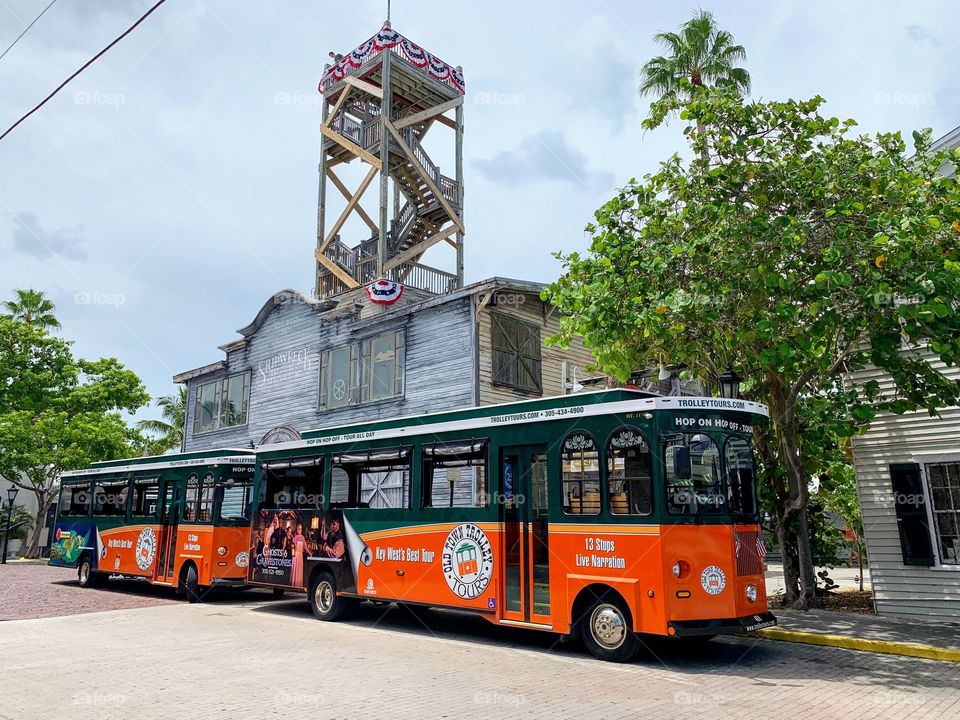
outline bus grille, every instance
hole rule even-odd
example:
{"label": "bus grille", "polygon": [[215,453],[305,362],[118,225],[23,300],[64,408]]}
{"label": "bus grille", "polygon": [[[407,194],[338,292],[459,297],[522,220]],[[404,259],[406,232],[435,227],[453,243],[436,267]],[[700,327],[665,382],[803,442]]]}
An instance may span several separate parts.
{"label": "bus grille", "polygon": [[755,575],[762,574],[765,552],[762,535],[756,531],[739,531],[735,532],[735,545],[737,569],[738,576]]}

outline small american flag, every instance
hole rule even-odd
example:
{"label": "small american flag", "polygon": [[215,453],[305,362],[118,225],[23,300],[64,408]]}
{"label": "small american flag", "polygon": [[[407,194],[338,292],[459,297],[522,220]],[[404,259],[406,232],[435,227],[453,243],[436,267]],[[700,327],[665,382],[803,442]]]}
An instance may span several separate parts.
{"label": "small american flag", "polygon": [[735,533],[735,557],[739,558],[740,556],[742,545],[739,535],[739,533]]}
{"label": "small american flag", "polygon": [[762,534],[758,532],[756,540],[756,549],[758,557],[764,558],[766,554],[766,549],[764,540]]}

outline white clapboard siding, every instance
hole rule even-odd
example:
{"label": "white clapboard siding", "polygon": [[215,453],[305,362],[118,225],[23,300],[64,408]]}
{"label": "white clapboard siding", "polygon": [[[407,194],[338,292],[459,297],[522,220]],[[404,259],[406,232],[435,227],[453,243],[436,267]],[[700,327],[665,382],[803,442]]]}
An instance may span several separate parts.
{"label": "white clapboard siding", "polygon": [[[942,453],[960,453],[960,407],[941,410],[940,417],[931,417],[926,411],[906,413],[902,415],[882,414],[875,419],[866,433],[853,439],[854,461],[860,497],[872,584],[878,613],[931,620],[960,620],[960,569],[905,566],[903,562],[889,468],[892,463],[922,462],[923,454]],[[889,376],[874,367],[853,374],[850,379],[857,385],[876,379],[885,394],[892,392],[893,384]],[[960,378],[957,368],[948,369],[932,354],[926,352],[923,357],[951,378]]]}

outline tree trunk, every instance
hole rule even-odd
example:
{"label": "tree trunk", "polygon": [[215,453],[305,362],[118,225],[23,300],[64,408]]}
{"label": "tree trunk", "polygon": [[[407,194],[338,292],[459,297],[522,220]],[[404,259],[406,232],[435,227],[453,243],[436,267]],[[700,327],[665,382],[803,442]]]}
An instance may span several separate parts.
{"label": "tree trunk", "polygon": [[777,528],[777,535],[781,550],[782,561],[784,576],[784,584],[785,592],[784,601],[786,605],[792,607],[796,605],[800,596],[799,573],[797,563],[795,533],[791,531],[788,521],[779,513],[782,508],[778,507]]}
{"label": "tree trunk", "polygon": [[51,504],[51,500],[47,496],[46,492],[35,491],[38,503],[38,511],[30,534],[26,553],[22,553],[25,558],[35,559],[40,557],[39,547],[44,528],[45,520]]}

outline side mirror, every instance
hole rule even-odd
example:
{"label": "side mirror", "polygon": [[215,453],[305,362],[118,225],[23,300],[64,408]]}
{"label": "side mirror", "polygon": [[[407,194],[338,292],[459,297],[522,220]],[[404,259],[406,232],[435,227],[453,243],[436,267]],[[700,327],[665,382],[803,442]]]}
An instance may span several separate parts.
{"label": "side mirror", "polygon": [[674,473],[677,478],[683,480],[687,480],[692,478],[692,466],[689,447],[685,445],[680,445],[672,447]]}

